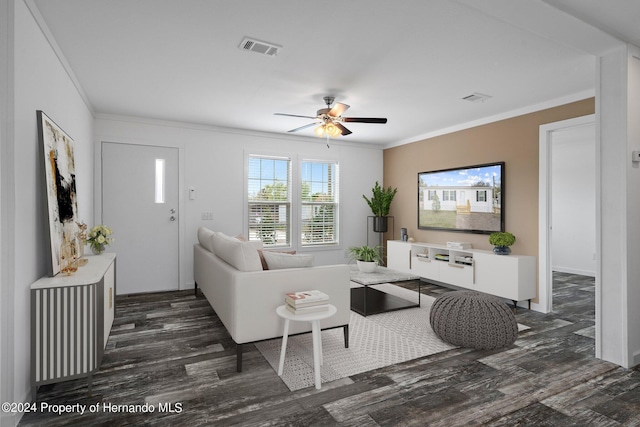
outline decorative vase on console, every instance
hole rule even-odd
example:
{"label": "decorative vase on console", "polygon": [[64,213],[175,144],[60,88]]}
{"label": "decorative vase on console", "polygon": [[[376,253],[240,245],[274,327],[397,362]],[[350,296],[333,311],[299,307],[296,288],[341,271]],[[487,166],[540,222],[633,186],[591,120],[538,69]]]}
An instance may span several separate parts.
{"label": "decorative vase on console", "polygon": [[63,238],[60,249],[60,272],[66,275],[70,275],[76,272],[78,268],[78,247],[73,223],[65,223],[63,226]]}
{"label": "decorative vase on console", "polygon": [[76,237],[78,244],[78,266],[80,267],[86,265],[89,259],[84,258],[85,254],[85,246],[87,243],[87,224],[83,222],[76,222],[78,229]]}
{"label": "decorative vase on console", "polygon": [[87,241],[90,245],[92,252],[96,255],[101,254],[105,249],[107,245],[108,245],[115,240],[110,237],[112,233],[111,229],[103,225],[97,225],[92,228],[89,232],[88,236]]}
{"label": "decorative vase on console", "polygon": [[91,245],[91,249],[93,254],[95,255],[99,255],[103,253],[105,249],[105,246],[103,245],[98,244],[96,245]]}
{"label": "decorative vase on console", "polygon": [[498,255],[508,255],[512,252],[509,247],[515,243],[516,237],[512,233],[508,232],[493,232],[489,237],[489,243],[494,245],[493,252]]}
{"label": "decorative vase on console", "polygon": [[507,246],[494,246],[493,251],[495,254],[500,255],[509,255],[511,252],[510,248]]}

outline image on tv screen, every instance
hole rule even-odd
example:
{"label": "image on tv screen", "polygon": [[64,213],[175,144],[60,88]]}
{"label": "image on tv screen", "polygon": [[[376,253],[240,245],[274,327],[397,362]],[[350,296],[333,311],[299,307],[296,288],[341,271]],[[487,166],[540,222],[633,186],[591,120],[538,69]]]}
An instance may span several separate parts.
{"label": "image on tv screen", "polygon": [[487,234],[498,231],[504,231],[504,182],[505,166],[504,162],[494,163],[418,173],[418,229],[426,229]]}

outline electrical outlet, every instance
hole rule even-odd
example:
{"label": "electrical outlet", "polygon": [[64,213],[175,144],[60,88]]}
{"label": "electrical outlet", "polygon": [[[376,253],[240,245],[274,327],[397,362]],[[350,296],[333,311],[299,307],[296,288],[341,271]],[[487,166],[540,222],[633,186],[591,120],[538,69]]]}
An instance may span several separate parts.
{"label": "electrical outlet", "polygon": [[201,213],[201,219],[204,220],[213,220],[213,213],[210,211],[206,211]]}

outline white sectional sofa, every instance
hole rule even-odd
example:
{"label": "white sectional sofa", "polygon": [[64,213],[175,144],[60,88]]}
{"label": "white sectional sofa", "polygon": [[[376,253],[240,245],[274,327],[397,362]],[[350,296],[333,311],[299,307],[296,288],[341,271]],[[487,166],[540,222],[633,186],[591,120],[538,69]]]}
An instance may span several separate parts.
{"label": "white sectional sofa", "polygon": [[[348,265],[341,265],[283,268],[288,265],[307,264],[310,256],[298,256],[282,254],[266,255],[272,259],[270,266],[278,269],[263,270],[258,249],[253,243],[244,241],[201,227],[198,231],[198,243],[194,245],[194,273],[196,292],[199,287],[237,345],[237,372],[242,371],[242,344],[275,338],[282,336],[284,321],[276,315],[276,308],[284,303],[285,293],[290,292],[317,289],[329,295],[330,303],[337,307],[337,314],[321,322],[322,329],[344,327],[345,347],[348,347],[348,327],[350,315],[350,278]],[[309,332],[311,328],[309,322],[291,322],[290,334]]]}

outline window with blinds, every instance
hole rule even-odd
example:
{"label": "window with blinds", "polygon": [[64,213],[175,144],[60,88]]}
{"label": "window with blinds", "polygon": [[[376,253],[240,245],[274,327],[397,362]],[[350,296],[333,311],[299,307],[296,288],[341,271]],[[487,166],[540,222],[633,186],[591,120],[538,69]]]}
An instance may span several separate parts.
{"label": "window with blinds", "polygon": [[334,162],[307,160],[302,160],[301,167],[300,211],[301,215],[301,246],[338,244],[338,209],[339,205],[338,164]]}
{"label": "window with blinds", "polygon": [[291,246],[291,159],[285,158],[258,156],[248,156],[248,207],[249,241],[262,241],[265,247]]}

